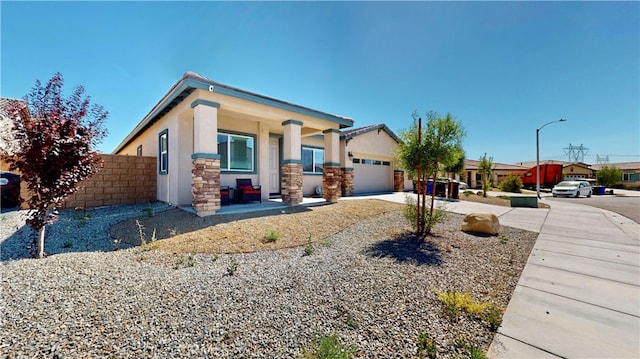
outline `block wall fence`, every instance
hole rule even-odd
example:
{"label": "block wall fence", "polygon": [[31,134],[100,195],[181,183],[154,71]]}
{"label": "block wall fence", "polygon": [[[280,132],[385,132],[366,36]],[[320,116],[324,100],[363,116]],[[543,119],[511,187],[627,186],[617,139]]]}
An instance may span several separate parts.
{"label": "block wall fence", "polygon": [[[80,189],[68,197],[62,208],[74,208],[78,207],[91,208],[103,206],[131,204],[139,204],[155,202],[157,197],[156,173],[157,169],[156,158],[143,156],[128,156],[101,154],[100,156],[103,162],[100,170],[89,179],[79,183]],[[23,199],[27,197],[26,185],[21,182],[21,195]],[[3,159],[0,163],[0,169],[8,171],[8,165]],[[21,207],[26,208],[24,202]]]}

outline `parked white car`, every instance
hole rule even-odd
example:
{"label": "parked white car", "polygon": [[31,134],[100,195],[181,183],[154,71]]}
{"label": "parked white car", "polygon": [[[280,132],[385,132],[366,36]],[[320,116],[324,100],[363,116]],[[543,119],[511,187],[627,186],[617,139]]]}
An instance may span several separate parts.
{"label": "parked white car", "polygon": [[586,181],[562,181],[553,187],[552,192],[553,197],[562,196],[574,197],[578,197],[582,196],[591,197],[592,193],[592,188],[590,184]]}

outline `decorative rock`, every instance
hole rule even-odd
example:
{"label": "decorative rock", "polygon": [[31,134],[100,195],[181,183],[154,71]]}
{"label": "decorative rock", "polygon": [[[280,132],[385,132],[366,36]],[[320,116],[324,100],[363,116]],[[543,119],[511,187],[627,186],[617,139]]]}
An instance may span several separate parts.
{"label": "decorative rock", "polygon": [[467,232],[471,232],[484,233],[492,235],[496,235],[498,233],[500,226],[498,218],[495,214],[491,213],[471,213],[464,217],[461,230]]}

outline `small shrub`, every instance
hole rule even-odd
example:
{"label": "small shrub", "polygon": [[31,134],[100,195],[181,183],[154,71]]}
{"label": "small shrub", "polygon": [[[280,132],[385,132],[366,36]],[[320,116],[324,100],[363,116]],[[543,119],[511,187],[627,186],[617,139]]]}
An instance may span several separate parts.
{"label": "small shrub", "polygon": [[311,240],[311,235],[309,235],[306,246],[305,245],[303,257],[304,256],[309,256],[314,254],[315,250],[313,246],[313,244]]}
{"label": "small shrub", "polygon": [[470,190],[466,190],[462,193],[467,197],[471,195],[475,195],[475,192]]}
{"label": "small shrub", "polygon": [[426,357],[432,359],[437,357],[438,352],[438,348],[436,342],[432,339],[430,337],[428,333],[421,333],[418,337],[418,344],[417,357],[422,358]]}
{"label": "small shrub", "polygon": [[229,265],[227,268],[227,272],[229,275],[233,275],[237,272],[238,268],[238,263],[234,257],[232,257]]}
{"label": "small shrub", "polygon": [[431,232],[431,230],[436,224],[444,222],[446,218],[446,212],[440,208],[434,207],[432,216],[429,216],[429,206],[425,207],[425,210],[420,213],[421,220],[424,225],[424,229],[425,233],[418,233],[417,222],[416,224],[417,214],[416,207],[417,203],[415,199],[407,196],[405,202],[405,206],[403,214],[408,224],[412,227],[416,234],[421,235],[426,234]]}
{"label": "small shrub", "polygon": [[75,219],[79,221],[81,226],[82,225],[86,225],[90,217],[86,211],[87,210],[83,207],[76,207],[75,210]]}
{"label": "small shrub", "polygon": [[508,238],[502,235],[500,237],[499,235],[499,240],[501,244],[506,244],[508,242]]}
{"label": "small shrub", "polygon": [[177,269],[189,267],[194,267],[195,265],[195,258],[193,254],[189,254],[185,259],[185,257],[181,255],[177,260],[175,266],[174,264],[174,269]]}
{"label": "small shrub", "polygon": [[504,192],[521,193],[522,187],[523,189],[523,184],[521,178],[517,175],[512,173],[507,175],[498,185],[499,189]]}
{"label": "small shrub", "polygon": [[359,328],[359,324],[353,316],[349,315],[348,315],[346,320],[346,324],[351,328],[353,329],[357,329]]}
{"label": "small shrub", "polygon": [[461,312],[464,311],[472,315],[481,316],[490,305],[489,303],[477,302],[472,298],[470,293],[461,293],[454,290],[445,292],[436,291],[437,296],[439,297],[444,307],[444,313],[452,320],[457,320]]}
{"label": "small shrub", "polygon": [[469,348],[469,358],[472,359],[485,359],[487,358],[484,354],[481,348],[475,345],[474,345]]}
{"label": "small shrub", "polygon": [[266,232],[264,239],[267,242],[273,242],[277,241],[280,237],[281,235],[278,231],[272,230],[271,229]]}
{"label": "small shrub", "polygon": [[72,240],[70,239],[66,239],[63,244],[63,248],[71,248],[73,244]]}
{"label": "small shrub", "polygon": [[143,213],[142,218],[149,218],[153,216],[153,209],[150,207],[145,207],[142,211]]}
{"label": "small shrub", "polygon": [[497,331],[500,326],[502,322],[502,311],[496,305],[490,305],[484,312],[484,319],[488,324],[491,331]]}
{"label": "small shrub", "polygon": [[355,346],[345,347],[340,343],[336,334],[328,335],[321,336],[315,339],[311,348],[303,350],[303,358],[310,359],[348,359],[352,358],[356,351]]}

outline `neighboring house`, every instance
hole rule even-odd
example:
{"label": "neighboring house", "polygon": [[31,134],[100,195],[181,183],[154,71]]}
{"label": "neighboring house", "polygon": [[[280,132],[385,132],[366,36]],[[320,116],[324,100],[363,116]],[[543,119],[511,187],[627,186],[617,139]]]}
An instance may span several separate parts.
{"label": "neighboring house", "polygon": [[153,108],[114,150],[114,154],[156,156],[158,161],[157,200],[178,205],[192,205],[198,215],[210,215],[220,208],[220,186],[235,187],[237,178],[250,178],[254,184],[262,186],[262,199],[268,199],[270,195],[280,194],[283,202],[292,205],[300,204],[303,196],[321,185],[324,199],[333,202],[339,199],[345,187],[353,186],[349,179],[343,184],[343,172],[351,167],[351,162],[341,149],[340,141],[341,129],[353,126],[352,119],[315,110],[218,83],[188,71]]}
{"label": "neighboring house", "polygon": [[[492,186],[496,186],[508,175],[512,173],[518,175],[525,174],[529,167],[499,163],[493,163],[493,169],[491,181]],[[470,188],[481,188],[482,184],[482,175],[478,171],[480,161],[465,159],[465,166],[466,178],[463,178],[463,181],[467,182]]]}
{"label": "neighboring house", "polygon": [[572,163],[565,163],[563,166],[563,180],[575,180],[591,178],[595,178],[594,173],[591,166],[587,164],[580,162],[576,162]]}
{"label": "neighboring house", "polygon": [[346,152],[346,156],[340,155],[347,167],[347,172],[352,169],[353,177],[353,193],[357,194],[377,192],[384,192],[412,190],[412,181],[406,178],[404,172],[399,168],[396,158],[396,154],[399,148],[400,139],[384,124],[376,124],[362,127],[344,130],[340,133],[341,152]]}
{"label": "neighboring house", "polygon": [[599,164],[592,166],[593,171],[596,172],[605,166],[612,167],[622,170],[622,176],[621,180],[619,184],[620,185],[626,188],[636,189],[640,189],[640,162],[620,162],[622,163]]}

